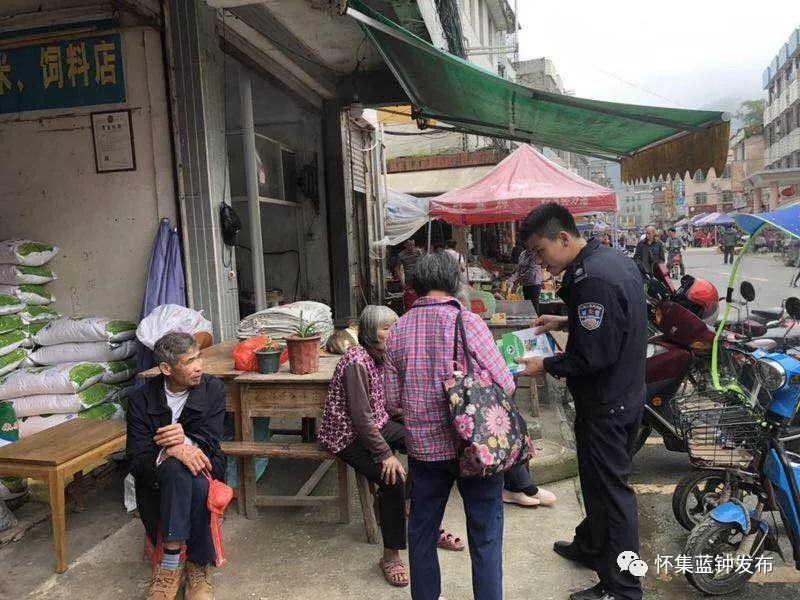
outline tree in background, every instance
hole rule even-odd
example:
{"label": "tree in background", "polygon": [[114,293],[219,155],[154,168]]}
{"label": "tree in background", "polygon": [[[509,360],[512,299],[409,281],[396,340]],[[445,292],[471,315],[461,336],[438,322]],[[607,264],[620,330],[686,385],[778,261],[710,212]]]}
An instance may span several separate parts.
{"label": "tree in background", "polygon": [[746,100],[742,102],[735,116],[735,117],[743,122],[743,126],[762,125],[763,123],[763,117],[766,101],[763,99],[758,99],[754,100]]}

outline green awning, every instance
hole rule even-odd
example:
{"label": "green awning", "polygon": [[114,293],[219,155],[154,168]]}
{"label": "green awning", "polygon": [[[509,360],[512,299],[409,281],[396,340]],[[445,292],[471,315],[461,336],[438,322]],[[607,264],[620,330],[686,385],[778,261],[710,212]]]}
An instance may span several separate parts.
{"label": "green awning", "polygon": [[432,127],[431,120],[449,124],[457,131],[517,140],[621,162],[622,180],[627,181],[705,171],[712,166],[721,174],[727,160],[730,125],[723,112],[663,108],[590,100],[535,90],[504,79],[491,72],[434,47],[358,1],[350,0],[347,13],[358,21],[407,94],[419,127]]}

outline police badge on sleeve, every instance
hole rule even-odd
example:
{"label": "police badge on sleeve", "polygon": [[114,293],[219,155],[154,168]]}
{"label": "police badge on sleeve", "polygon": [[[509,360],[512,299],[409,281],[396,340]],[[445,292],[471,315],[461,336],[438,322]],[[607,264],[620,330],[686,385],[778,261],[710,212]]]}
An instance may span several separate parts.
{"label": "police badge on sleeve", "polygon": [[604,306],[597,303],[585,303],[578,306],[578,316],[581,326],[590,331],[598,329],[601,325],[604,313]]}

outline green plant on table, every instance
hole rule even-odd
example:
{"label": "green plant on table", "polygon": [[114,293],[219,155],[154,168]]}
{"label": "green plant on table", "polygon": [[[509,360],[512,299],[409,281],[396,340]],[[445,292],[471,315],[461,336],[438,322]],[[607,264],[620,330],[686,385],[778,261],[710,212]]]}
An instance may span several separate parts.
{"label": "green plant on table", "polygon": [[276,352],[281,350],[281,346],[274,340],[270,340],[259,348],[259,352]]}
{"label": "green plant on table", "polygon": [[311,338],[320,334],[318,330],[320,323],[316,321],[307,321],[304,319],[303,311],[300,312],[300,323],[294,327],[294,333],[297,338]]}

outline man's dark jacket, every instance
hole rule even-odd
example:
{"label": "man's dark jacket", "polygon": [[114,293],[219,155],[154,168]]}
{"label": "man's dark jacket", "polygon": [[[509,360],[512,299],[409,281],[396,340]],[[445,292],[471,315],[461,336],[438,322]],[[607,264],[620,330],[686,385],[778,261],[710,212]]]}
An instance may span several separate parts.
{"label": "man's dark jacket", "polygon": [[[159,376],[149,381],[130,395],[127,422],[127,441],[126,452],[130,471],[136,481],[136,491],[137,507],[148,535],[155,545],[158,530],[160,495],[156,474],[156,459],[161,449],[153,440],[157,429],[171,424],[172,414],[166,400],[165,377]],[[203,374],[199,384],[191,389],[185,406],[178,420],[187,436],[196,443],[209,459],[212,465],[214,478],[224,481],[225,459],[219,444],[223,434],[223,425],[226,403],[226,391],[223,382],[215,377]]]}

